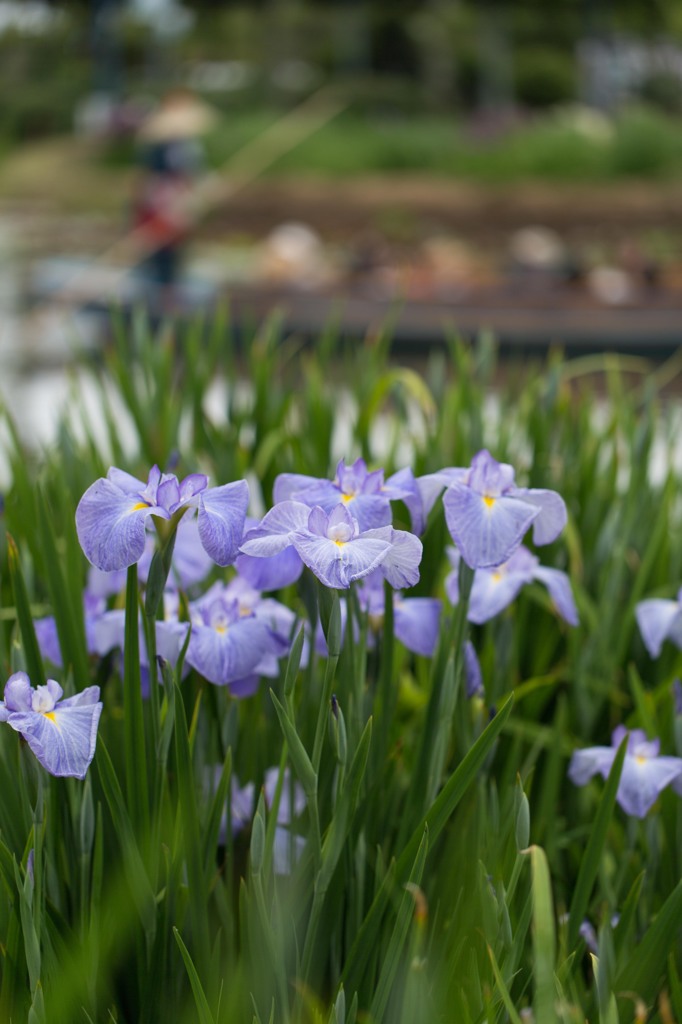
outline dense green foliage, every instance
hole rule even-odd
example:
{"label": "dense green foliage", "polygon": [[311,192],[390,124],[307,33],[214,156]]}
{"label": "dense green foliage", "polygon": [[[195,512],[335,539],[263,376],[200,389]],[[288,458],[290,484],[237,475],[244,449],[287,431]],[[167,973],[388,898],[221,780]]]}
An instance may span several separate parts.
{"label": "dense green foliage", "polygon": [[[660,391],[679,370],[679,359],[660,369],[610,356],[565,364],[558,353],[539,374],[508,365],[498,388],[494,348],[486,338],[472,348],[453,342],[429,358],[422,374],[389,361],[390,332],[341,347],[331,331],[308,349],[270,322],[237,353],[224,319],[211,324],[163,329],[155,337],[137,321],[89,372],[98,387],[104,432],[74,400],[53,447],[38,459],[11,440],[12,485],[5,495],[5,524],[17,547],[2,548],[2,665],[42,674],[23,588],[35,614],[54,609],[67,668],[59,677],[68,693],[98,681],[105,700],[96,756],[85,783],[48,777],[10,728],[0,728],[0,1019],[17,1021],[220,1022],[518,1022],[527,1006],[538,1023],[682,1020],[680,939],[682,803],[669,789],[642,822],[613,807],[617,774],[578,790],[565,777],[573,749],[607,742],[615,724],[636,725],[661,738],[664,753],[682,753],[671,688],[681,658],[671,645],[652,663],[636,631],[633,606],[646,595],[674,596],[682,579],[675,411]],[[215,484],[249,476],[254,506],[269,506],[275,476],[284,470],[327,476],[341,455],[391,470],[410,464],[417,474],[467,464],[482,446],[515,465],[519,484],[557,489],[568,503],[569,527],[542,559],[570,573],[582,623],[574,631],[558,620],[543,589],[532,586],[502,616],[470,632],[482,660],[486,695],[468,702],[460,684],[461,616],[446,630],[433,664],[394,643],[389,615],[378,649],[366,651],[367,623],[338,650],[335,640],[341,595],[320,602],[332,654],[299,670],[295,652],[272,687],[239,702],[193,673],[183,681],[166,670],[158,701],[141,701],[133,629],[124,665],[86,655],[81,607],[86,565],[75,535],[74,510],[82,492],[112,463],[144,477],[151,463],[207,472]],[[306,789],[309,808],[300,825],[307,852],[288,879],[272,873],[275,812],[260,802],[252,828],[225,843],[218,834],[231,776],[260,785],[267,767],[288,762]],[[428,520],[418,593],[442,595],[446,532],[440,503]],[[306,617],[317,601],[312,580],[279,595]],[[598,933],[598,955],[591,958],[577,929],[586,917]],[[345,718],[345,744],[326,702],[333,688]],[[135,575],[122,599],[137,614]],[[218,789],[209,797],[204,781],[217,767]],[[33,882],[25,868],[34,849]]]}

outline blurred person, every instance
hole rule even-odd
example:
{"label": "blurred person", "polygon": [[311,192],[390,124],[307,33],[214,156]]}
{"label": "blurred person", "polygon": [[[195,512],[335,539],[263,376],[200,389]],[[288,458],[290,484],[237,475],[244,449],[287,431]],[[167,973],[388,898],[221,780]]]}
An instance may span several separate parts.
{"label": "blurred person", "polygon": [[152,293],[152,300],[159,311],[165,313],[177,306],[177,292],[182,270],[183,250],[194,222],[193,202],[199,180],[204,172],[204,155],[200,137],[210,126],[215,117],[209,107],[185,90],[174,90],[166,95],[157,109],[143,124],[139,133],[140,149],[139,161],[141,172],[136,185],[133,207],[134,227],[139,237],[143,255],[140,266],[144,278]]}

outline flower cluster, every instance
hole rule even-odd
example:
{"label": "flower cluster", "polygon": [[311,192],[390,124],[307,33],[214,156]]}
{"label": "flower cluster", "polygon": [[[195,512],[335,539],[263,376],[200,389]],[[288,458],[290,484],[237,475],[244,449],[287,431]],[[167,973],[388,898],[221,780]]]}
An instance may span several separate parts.
{"label": "flower cluster", "polygon": [[[275,480],[273,506],[260,521],[247,520],[248,488],[245,480],[209,489],[207,476],[195,472],[181,480],[152,466],[146,482],[113,467],[86,490],[75,513],[78,536],[91,568],[83,598],[86,637],[89,653],[102,656],[124,645],[125,613],[120,607],[108,608],[108,598],[122,589],[127,567],[137,563],[140,582],[146,584],[155,548],[153,525],[175,540],[161,614],[155,623],[156,652],[174,666],[186,644],[184,671],[192,668],[213,684],[228,687],[235,697],[252,694],[262,676],[277,677],[280,658],[287,654],[296,624],[295,613],[263,593],[294,584],[306,567],[326,587],[344,590],[356,583],[359,605],[370,625],[369,641],[383,625],[387,584],[392,590],[394,633],[407,649],[423,657],[434,654],[441,628],[442,601],[403,593],[418,582],[423,545],[419,537],[442,490],[446,523],[454,541],[453,566],[460,558],[477,570],[468,611],[471,622],[483,622],[504,608],[527,582],[538,580],[546,585],[560,615],[573,625],[578,619],[568,579],[561,571],[544,567],[520,542],[531,525],[536,544],[547,544],[557,536],[567,519],[563,501],[555,492],[516,488],[512,467],[496,462],[486,450],[477,453],[468,469],[449,468],[418,478],[407,468],[386,479],[382,469],[370,470],[362,458],[349,465],[340,460],[333,480],[283,473]],[[52,680],[44,693],[34,697],[14,677],[5,697],[5,720],[21,731],[46,766],[56,773],[83,774],[92,757],[100,705],[96,687],[63,702]],[[90,749],[82,738],[62,748],[49,738],[57,723],[65,741],[72,736],[59,717],[77,706],[81,713],[64,721],[83,722],[83,708],[96,708]],[[54,618],[36,621],[36,632],[43,655],[58,666],[62,660]],[[466,642],[467,689],[470,694],[481,688],[481,676],[473,644]],[[235,565],[236,574],[229,582],[215,581],[202,595],[195,592],[214,565]],[[412,532],[393,527],[392,501],[402,501],[411,516]],[[143,686],[149,679],[145,634],[140,621],[140,649]],[[457,600],[456,583],[451,576],[445,587],[451,602]],[[179,591],[194,592],[193,600],[180,602]],[[324,650],[324,639],[319,632],[314,647]],[[307,642],[302,659],[310,656]]]}

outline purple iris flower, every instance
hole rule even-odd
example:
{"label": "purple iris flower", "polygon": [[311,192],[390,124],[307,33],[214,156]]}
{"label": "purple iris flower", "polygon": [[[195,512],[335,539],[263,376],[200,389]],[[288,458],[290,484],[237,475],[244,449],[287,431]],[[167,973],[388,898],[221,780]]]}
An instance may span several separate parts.
{"label": "purple iris flower", "polygon": [[617,794],[617,801],[626,814],[644,818],[664,788],[679,778],[682,772],[682,757],[659,756],[660,739],[648,740],[643,730],[636,729],[629,732],[624,726],[618,726],[612,733],[612,747],[599,746],[576,751],[572,756],[568,772],[570,780],[577,785],[584,785],[597,773],[607,778],[621,742],[627,734],[627,749]]}
{"label": "purple iris flower", "polygon": [[645,645],[652,658],[657,658],[661,653],[663,642],[667,639],[671,640],[678,648],[682,648],[682,588],[675,599],[649,599],[638,603],[635,610],[636,619]]}
{"label": "purple iris flower", "polygon": [[6,722],[24,738],[40,763],[50,774],[60,777],[68,776],[83,779],[94,756],[98,723],[103,706],[99,699],[99,687],[93,686],[72,697],[62,700],[63,689],[56,681],[49,679],[46,684],[33,688],[25,672],[17,672],[10,677],[4,688],[4,701],[0,702],[0,722]]}
{"label": "purple iris flower", "polygon": [[189,507],[198,508],[198,530],[201,543],[212,559],[220,565],[230,565],[236,556],[242,535],[248,500],[248,487],[246,480],[208,489],[208,478],[202,474],[191,474],[179,482],[176,476],[163,473],[155,466],[151,469],[147,484],[112,466],[105,478],[101,478],[91,485],[80,500],[76,513],[76,523],[79,540],[88,560],[98,568],[107,571],[120,570],[137,562],[144,553],[146,534],[146,520],[150,515],[166,520]]}
{"label": "purple iris flower", "polygon": [[[394,634],[407,649],[415,653],[429,657],[433,655],[437,643],[442,605],[439,600],[425,597],[405,597],[399,592],[395,592],[393,596]],[[385,612],[385,594],[383,577],[380,570],[376,570],[363,580],[358,591],[359,602],[362,609],[368,612],[370,625],[376,631],[382,628]]]}
{"label": "purple iris flower", "polygon": [[422,546],[417,537],[404,531],[396,531],[390,526],[361,531],[358,522],[344,504],[337,504],[328,515],[320,506],[310,508],[299,501],[282,501],[268,512],[258,527],[250,532],[241,549],[244,553],[258,557],[269,557],[293,546],[302,560],[325,586],[337,589],[347,589],[353,581],[363,578],[378,567],[393,587],[413,586],[419,578],[418,566],[421,560]]}
{"label": "purple iris flower", "polygon": [[403,500],[409,507],[415,501],[415,485],[411,470],[403,470],[385,481],[383,469],[369,471],[364,459],[358,458],[352,465],[347,466],[344,459],[339,460],[334,481],[297,474],[281,474],[276,478],[273,490],[273,499],[276,504],[291,500],[303,503],[311,508],[319,505],[328,514],[340,503],[346,505],[359,524],[360,530],[364,531],[388,525],[392,522],[390,500]]}
{"label": "purple iris flower", "polygon": [[234,696],[245,696],[255,691],[259,676],[278,674],[277,659],[288,652],[290,635],[295,616],[288,609],[273,600],[263,600],[243,581],[235,580],[226,586],[218,581],[202,598],[190,604],[192,631],[186,657],[187,662],[209,681],[217,685],[229,685]]}
{"label": "purple iris flower", "polygon": [[443,498],[447,526],[466,564],[474,569],[495,567],[509,560],[532,524],[534,544],[545,545],[556,539],[567,522],[565,502],[556,492],[550,490],[517,488],[514,484],[514,471],[511,465],[497,462],[485,448],[475,455],[469,470],[449,484]]}
{"label": "purple iris flower", "polygon": [[[475,624],[482,624],[501,612],[517,597],[523,586],[537,580],[546,586],[558,614],[571,626],[577,626],[579,620],[568,576],[560,570],[542,566],[537,558],[525,546],[520,546],[507,562],[492,569],[476,569],[471,591],[467,620]],[[454,570],[446,577],[445,584],[446,593],[453,604],[457,603],[459,598],[458,581],[459,552],[450,546],[446,551]]]}

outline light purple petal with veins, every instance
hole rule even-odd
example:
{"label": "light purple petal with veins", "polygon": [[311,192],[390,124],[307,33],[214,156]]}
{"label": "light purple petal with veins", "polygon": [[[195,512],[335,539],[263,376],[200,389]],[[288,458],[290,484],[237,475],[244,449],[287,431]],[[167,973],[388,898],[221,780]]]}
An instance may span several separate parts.
{"label": "light purple petal with veins", "polygon": [[539,514],[533,522],[533,542],[540,546],[553,542],[563,530],[567,522],[567,512],[565,503],[557,492],[550,490],[516,488],[509,492],[510,496],[516,497],[539,508]]}
{"label": "light purple petal with veins", "polygon": [[298,534],[295,541],[295,547],[303,561],[326,586],[336,589],[347,589],[353,581],[364,577],[380,564],[390,549],[391,545],[382,540],[362,537],[344,543],[313,535]]}
{"label": "light purple petal with veins", "polygon": [[123,491],[108,479],[99,479],[91,485],[80,500],[76,513],[76,526],[80,544],[89,561],[102,571],[111,571],[125,568],[137,562],[144,551],[146,538],[145,521],[150,514],[166,519],[170,518],[167,511],[159,506],[147,505],[135,495]]}
{"label": "light purple petal with veins", "polygon": [[568,576],[560,570],[546,567],[538,566],[534,574],[535,578],[546,586],[558,614],[571,626],[578,626],[579,622],[578,614]]}
{"label": "light purple petal with veins", "polygon": [[505,496],[487,498],[466,485],[454,484],[445,493],[443,500],[447,526],[465,562],[473,569],[498,566],[508,560],[520,543],[530,525],[539,513],[539,509],[518,499]]}
{"label": "light purple petal with veins", "polygon": [[[468,620],[475,624],[482,624],[488,621],[502,611],[515,600],[523,586],[531,580],[525,574],[485,569],[478,569],[475,574],[470,596],[468,615]],[[502,571],[505,566],[499,566]]]}
{"label": "light purple petal with veins", "polygon": [[415,585],[419,579],[419,566],[422,558],[423,548],[421,541],[413,534],[406,531],[398,531],[389,526],[361,534],[362,538],[373,538],[386,541],[390,547],[380,564],[380,571],[394,589],[408,588]]}
{"label": "light purple petal with veins", "polygon": [[233,563],[238,553],[242,537],[249,497],[248,483],[242,480],[204,491],[199,498],[198,526],[199,534],[203,547],[218,565],[225,566]]}

